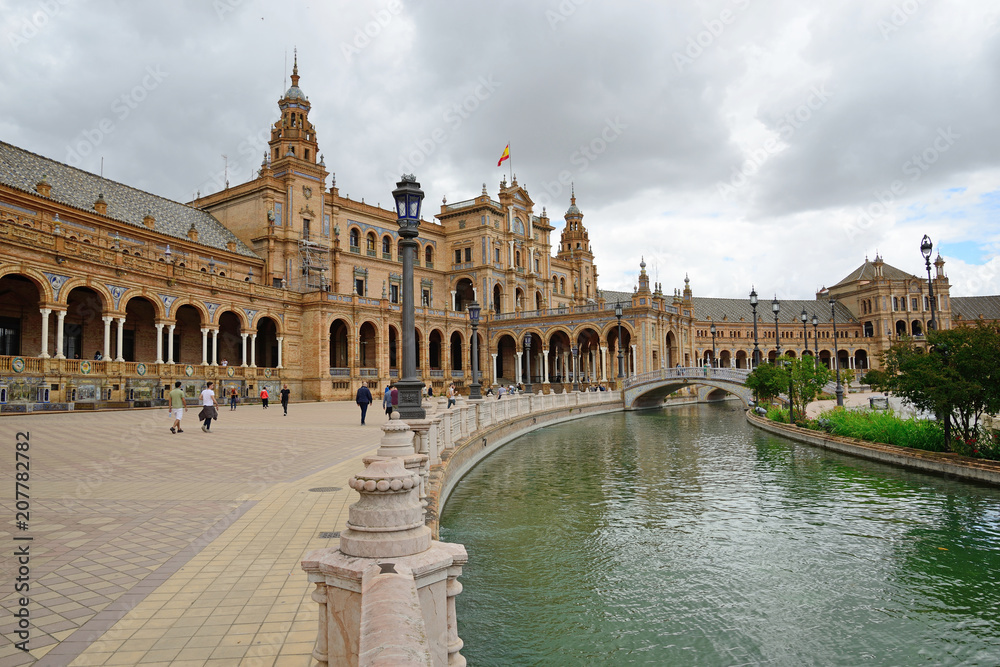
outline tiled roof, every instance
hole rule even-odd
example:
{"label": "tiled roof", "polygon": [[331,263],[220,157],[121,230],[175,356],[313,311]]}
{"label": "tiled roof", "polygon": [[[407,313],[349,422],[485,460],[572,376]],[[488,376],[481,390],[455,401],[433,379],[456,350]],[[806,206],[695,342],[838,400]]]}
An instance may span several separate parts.
{"label": "tiled roof", "polygon": [[[699,321],[711,320],[717,323],[728,322],[739,322],[742,317],[744,322],[753,323],[753,311],[747,298],[738,299],[693,297],[694,311]],[[810,300],[779,300],[779,323],[783,324],[796,323],[801,325],[800,314],[804,308],[809,318],[816,314],[821,324],[828,324],[830,320],[830,307],[828,301]],[[772,299],[760,298],[757,308],[757,315],[760,322],[773,324]],[[856,318],[845,305],[837,301],[836,308],[837,323],[849,323],[856,322]]]}
{"label": "tiled roof", "polygon": [[89,212],[94,212],[94,203],[101,194],[107,203],[107,217],[144,229],[143,219],[149,212],[155,219],[154,230],[166,236],[187,239],[187,233],[193,224],[198,233],[198,244],[225,251],[229,241],[235,242],[235,253],[250,257],[259,257],[219,221],[207,212],[145,192],[41,156],[4,142],[0,142],[0,183],[22,191],[35,193],[35,187],[44,177],[51,187],[50,199]]}
{"label": "tiled roof", "polygon": [[615,303],[620,301],[626,304],[631,304],[633,295],[633,292],[628,292],[605,290],[598,290],[598,297],[605,300],[606,305],[612,305]]}
{"label": "tiled roof", "polygon": [[[876,276],[874,265],[866,259],[863,264],[846,277],[834,285],[835,287],[857,281],[866,280],[874,280]],[[888,264],[883,263],[882,268],[882,273],[883,277],[889,280],[908,280],[919,277],[907,273]]]}
{"label": "tiled roof", "polygon": [[982,319],[987,320],[1000,320],[1000,296],[994,295],[992,296],[951,297],[951,308],[954,319],[965,321]]}

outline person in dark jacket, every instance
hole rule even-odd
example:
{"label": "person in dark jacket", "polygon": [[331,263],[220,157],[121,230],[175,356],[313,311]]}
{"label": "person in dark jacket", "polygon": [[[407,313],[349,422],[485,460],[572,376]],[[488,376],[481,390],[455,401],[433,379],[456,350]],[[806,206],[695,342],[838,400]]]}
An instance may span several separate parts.
{"label": "person in dark jacket", "polygon": [[365,425],[366,414],[368,407],[373,401],[373,397],[367,386],[362,385],[359,389],[356,395],[356,402],[359,406],[361,410],[361,425]]}

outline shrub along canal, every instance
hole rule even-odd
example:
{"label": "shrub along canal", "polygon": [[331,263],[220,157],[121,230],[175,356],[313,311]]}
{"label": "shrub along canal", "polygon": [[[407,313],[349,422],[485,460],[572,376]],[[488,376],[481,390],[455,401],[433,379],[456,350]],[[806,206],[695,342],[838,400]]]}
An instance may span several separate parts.
{"label": "shrub along canal", "polygon": [[441,522],[441,540],[463,543],[471,556],[462,578],[466,589],[457,599],[462,651],[472,665],[577,665],[602,664],[703,665],[912,665],[1000,665],[1000,588],[993,579],[1000,568],[1000,489],[976,486],[839,455],[764,433],[748,425],[735,402],[591,417],[540,430],[508,444],[473,470],[451,495]]}

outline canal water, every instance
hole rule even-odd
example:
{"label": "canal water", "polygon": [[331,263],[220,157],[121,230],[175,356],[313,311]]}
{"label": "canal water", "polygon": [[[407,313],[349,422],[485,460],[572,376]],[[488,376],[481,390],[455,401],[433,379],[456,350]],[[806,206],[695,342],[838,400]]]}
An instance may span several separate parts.
{"label": "canal water", "polygon": [[441,522],[441,540],[465,544],[471,558],[463,573],[464,591],[457,599],[462,652],[472,666],[553,665],[1000,665],[1000,490],[910,472],[831,453],[763,433],[749,426],[735,404],[730,402],[586,418],[534,432],[508,444],[473,470],[451,496]]}

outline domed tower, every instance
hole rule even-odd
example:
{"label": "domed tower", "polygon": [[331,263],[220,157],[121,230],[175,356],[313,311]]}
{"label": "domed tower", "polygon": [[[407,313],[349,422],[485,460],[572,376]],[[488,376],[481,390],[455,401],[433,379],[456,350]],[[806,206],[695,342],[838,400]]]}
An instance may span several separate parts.
{"label": "domed tower", "polygon": [[579,304],[584,304],[596,298],[597,292],[597,273],[587,231],[582,222],[583,214],[576,204],[575,186],[571,190],[571,203],[565,215],[565,225],[562,231],[557,255],[557,259],[570,263],[572,267],[575,301]]}
{"label": "domed tower", "polygon": [[290,160],[295,162],[298,167],[303,161],[313,165],[320,162],[315,128],[308,118],[311,105],[299,85],[296,51],[290,86],[278,103],[281,114],[280,119],[272,126],[270,144],[271,169],[280,170],[281,165]]}

